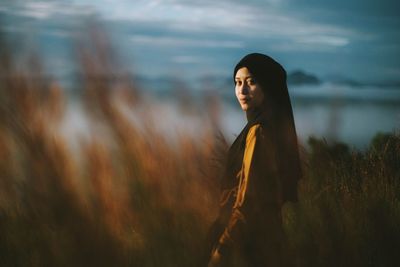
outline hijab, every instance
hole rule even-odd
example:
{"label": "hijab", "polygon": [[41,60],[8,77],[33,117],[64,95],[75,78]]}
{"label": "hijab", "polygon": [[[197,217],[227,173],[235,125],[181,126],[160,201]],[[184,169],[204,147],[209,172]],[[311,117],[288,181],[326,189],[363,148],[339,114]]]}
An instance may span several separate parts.
{"label": "hijab", "polygon": [[266,119],[272,126],[267,128],[272,130],[274,136],[277,161],[280,176],[281,186],[281,203],[288,201],[298,201],[297,188],[298,181],[301,177],[301,171],[297,138],[292,109],[286,81],[286,71],[281,65],[272,58],[266,55],[258,53],[253,53],[247,55],[240,60],[234,68],[233,79],[240,68],[246,67],[261,87],[263,91],[264,95],[263,107],[261,109],[266,111],[261,113],[257,111],[248,122],[243,132],[244,133],[253,125]]}

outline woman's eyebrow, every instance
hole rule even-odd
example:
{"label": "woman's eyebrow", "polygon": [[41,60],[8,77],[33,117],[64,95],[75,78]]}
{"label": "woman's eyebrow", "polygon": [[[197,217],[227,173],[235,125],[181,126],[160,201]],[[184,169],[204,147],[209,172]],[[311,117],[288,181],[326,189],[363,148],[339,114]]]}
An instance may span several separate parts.
{"label": "woman's eyebrow", "polygon": [[[245,76],[247,77],[243,77],[243,79],[246,79],[253,78],[253,76]],[[235,77],[235,80],[238,79],[242,78],[241,77]]]}

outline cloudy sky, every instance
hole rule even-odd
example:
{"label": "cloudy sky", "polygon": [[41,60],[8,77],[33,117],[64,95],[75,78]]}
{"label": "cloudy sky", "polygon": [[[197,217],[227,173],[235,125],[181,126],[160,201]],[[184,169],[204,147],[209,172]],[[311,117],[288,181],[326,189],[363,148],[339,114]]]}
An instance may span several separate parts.
{"label": "cloudy sky", "polygon": [[0,7],[2,31],[11,36],[24,39],[23,43],[34,43],[49,59],[49,69],[65,73],[72,71],[71,62],[71,44],[74,36],[85,31],[83,26],[89,19],[99,21],[108,31],[113,41],[113,46],[128,68],[133,68],[137,74],[155,77],[170,75],[179,75],[183,77],[195,77],[210,76],[229,77],[235,63],[245,54],[251,52],[265,53],[277,59],[289,71],[300,69],[313,73],[322,78],[339,76],[364,82],[377,82],[400,79],[400,2],[396,0],[338,0],[334,1],[312,0],[221,0],[217,1],[205,0],[102,0],[41,1],[18,1],[2,0]]}

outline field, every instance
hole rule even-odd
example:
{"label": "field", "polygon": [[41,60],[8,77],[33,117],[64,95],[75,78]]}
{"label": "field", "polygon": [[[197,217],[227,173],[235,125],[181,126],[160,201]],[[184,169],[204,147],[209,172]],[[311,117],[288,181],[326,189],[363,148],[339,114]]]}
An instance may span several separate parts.
{"label": "field", "polygon": [[[40,57],[31,56],[22,65],[2,40],[0,60],[1,75],[0,86],[0,266],[198,266],[202,261],[204,244],[208,228],[217,214],[218,186],[227,149],[227,144],[212,121],[219,109],[209,108],[210,117],[196,138],[184,132],[173,142],[156,128],[157,121],[148,117],[150,107],[132,82],[126,77],[112,78],[112,69],[101,42],[93,49],[80,48],[78,57],[82,75],[78,97],[83,104],[90,120],[89,127],[90,137],[74,140],[77,145],[74,149],[59,128],[70,98],[56,82],[42,74]],[[400,139],[399,133],[380,133],[375,136],[367,150],[361,152],[339,143],[328,144],[323,140],[312,138],[308,140],[308,149],[301,148],[304,176],[299,185],[299,202],[284,205],[284,226],[288,241],[288,255],[296,266],[395,266],[400,260]],[[132,120],[126,116],[126,110],[138,113],[139,120]]]}

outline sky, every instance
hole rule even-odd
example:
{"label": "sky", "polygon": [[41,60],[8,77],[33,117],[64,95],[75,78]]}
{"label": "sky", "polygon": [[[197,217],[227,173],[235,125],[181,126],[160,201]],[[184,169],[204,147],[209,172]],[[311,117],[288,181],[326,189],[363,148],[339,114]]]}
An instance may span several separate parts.
{"label": "sky", "polygon": [[1,0],[0,11],[1,31],[12,37],[22,39],[20,47],[24,49],[33,45],[48,58],[48,70],[63,75],[74,72],[72,47],[77,36],[84,36],[87,29],[87,21],[97,21],[108,33],[112,41],[112,46],[127,68],[142,76],[151,77],[173,76],[194,78],[209,77],[230,77],[234,65],[246,54],[252,52],[260,52],[272,56],[289,71],[300,69],[322,78],[341,77],[363,82],[400,81],[400,2],[396,0],[338,0],[334,1],[318,0],[221,0],[217,1],[205,0],[139,0],[133,1],[123,0],[17,1]]}

